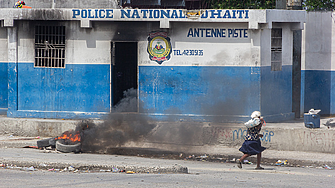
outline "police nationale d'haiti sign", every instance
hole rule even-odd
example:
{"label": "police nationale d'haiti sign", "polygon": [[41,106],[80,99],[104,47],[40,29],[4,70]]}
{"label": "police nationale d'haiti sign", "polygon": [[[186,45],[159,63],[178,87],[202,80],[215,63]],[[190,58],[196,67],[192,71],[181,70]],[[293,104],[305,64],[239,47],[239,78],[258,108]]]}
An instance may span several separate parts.
{"label": "police nationale d'haiti sign", "polygon": [[[179,9],[72,9],[72,19],[81,19],[85,18],[96,19],[160,19],[164,18],[173,19],[187,18],[185,15],[183,10]],[[249,19],[249,10],[204,10],[199,18],[204,19]]]}

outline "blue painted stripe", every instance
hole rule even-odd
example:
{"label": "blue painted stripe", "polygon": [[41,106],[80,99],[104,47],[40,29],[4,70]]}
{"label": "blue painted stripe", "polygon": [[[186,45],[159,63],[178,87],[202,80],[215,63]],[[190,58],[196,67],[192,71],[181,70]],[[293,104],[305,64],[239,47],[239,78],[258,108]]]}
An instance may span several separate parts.
{"label": "blue painted stripe", "polygon": [[23,118],[43,118],[62,119],[82,119],[95,118],[102,119],[106,117],[110,113],[106,112],[87,112],[61,111],[34,111],[20,110],[12,113],[12,115],[9,115],[7,114],[8,117]]}
{"label": "blue painted stripe", "polygon": [[262,67],[261,72],[261,110],[263,115],[286,114],[292,113],[292,65],[282,66],[282,71],[271,71],[271,66],[266,66]]}
{"label": "blue painted stripe", "polygon": [[309,70],[303,70],[304,78],[304,96],[303,100],[304,106],[304,112],[308,112],[311,108],[317,109],[321,109],[320,115],[325,114],[330,115],[331,99],[334,100],[334,95],[331,96],[331,91],[334,91],[334,84],[332,84],[332,75],[333,75],[331,71]]}
{"label": "blue painted stripe", "polygon": [[1,61],[0,66],[0,114],[4,114],[7,113],[8,101],[8,63],[2,63]]}
{"label": "blue painted stripe", "polygon": [[[292,91],[291,85],[292,79],[292,73],[291,66],[283,66],[283,71],[274,72],[270,71],[270,67],[255,68],[251,67],[171,66],[139,66],[139,98],[143,105],[140,113],[155,117],[174,118],[206,119],[210,121],[247,118],[254,109],[261,109],[264,115],[270,117],[290,117]],[[109,113],[110,104],[110,65],[69,65],[64,69],[34,68],[33,63],[8,63],[8,68],[9,102],[7,116],[13,117],[58,118],[83,118],[94,117],[99,118]],[[321,109],[323,114],[334,113],[334,106],[330,103],[335,100],[335,83],[330,82],[335,79],[335,73],[330,71],[302,71],[302,102],[306,113],[310,108]],[[3,67],[2,72],[7,69]]]}
{"label": "blue painted stripe", "polygon": [[301,92],[300,103],[300,116],[303,117],[303,116],[305,112],[304,113],[304,109],[305,103],[304,105],[305,91],[305,71],[302,70],[301,73],[301,90],[300,94]]}
{"label": "blue painted stripe", "polygon": [[255,109],[259,109],[260,99],[260,86],[259,88],[260,77],[259,70],[255,71],[253,67],[216,67],[196,66],[192,67],[180,66],[139,66],[139,82],[140,100],[143,102],[144,112],[153,114],[182,115],[208,115],[213,117],[233,119],[232,116],[243,116],[250,113]]}
{"label": "blue painted stripe", "polygon": [[[22,117],[53,118],[63,118],[74,117],[78,114],[86,114],[83,112],[90,112],[88,114],[110,111],[110,65],[70,64],[66,65],[66,68],[35,68],[32,63],[9,63],[9,70],[11,70],[9,74],[10,96],[11,103],[7,115],[11,117]],[[17,68],[17,72],[14,72],[15,68]]]}
{"label": "blue painted stripe", "polygon": [[335,115],[335,71],[332,71],[331,74],[331,83],[330,98],[330,115]]}

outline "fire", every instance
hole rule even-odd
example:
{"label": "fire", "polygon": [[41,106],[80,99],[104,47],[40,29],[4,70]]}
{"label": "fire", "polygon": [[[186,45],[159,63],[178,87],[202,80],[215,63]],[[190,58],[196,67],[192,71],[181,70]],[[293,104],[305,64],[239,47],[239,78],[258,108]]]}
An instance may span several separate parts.
{"label": "fire", "polygon": [[65,131],[62,135],[56,138],[56,140],[62,139],[67,140],[69,140],[73,142],[79,142],[81,141],[81,137],[79,132],[78,132],[75,134],[74,134],[69,131]]}

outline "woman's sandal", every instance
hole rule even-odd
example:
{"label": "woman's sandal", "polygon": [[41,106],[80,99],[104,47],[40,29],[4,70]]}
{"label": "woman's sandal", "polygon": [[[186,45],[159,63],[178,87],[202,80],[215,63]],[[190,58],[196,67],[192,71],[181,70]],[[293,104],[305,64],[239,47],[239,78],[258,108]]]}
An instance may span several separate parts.
{"label": "woman's sandal", "polygon": [[264,170],[264,168],[262,167],[257,167],[254,169],[259,170]]}
{"label": "woman's sandal", "polygon": [[238,168],[242,168],[242,162],[238,159],[236,160],[237,166]]}

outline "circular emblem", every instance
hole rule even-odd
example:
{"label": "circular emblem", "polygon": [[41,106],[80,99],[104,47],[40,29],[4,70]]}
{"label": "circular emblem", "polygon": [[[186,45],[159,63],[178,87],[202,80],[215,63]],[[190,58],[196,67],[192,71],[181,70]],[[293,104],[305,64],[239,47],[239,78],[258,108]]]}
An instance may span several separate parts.
{"label": "circular emblem", "polygon": [[155,61],[160,64],[164,61],[168,60],[170,59],[171,49],[171,45],[170,40],[167,36],[167,34],[160,35],[160,33],[151,33],[148,39],[148,45],[147,50],[149,54],[149,58],[154,61]]}

